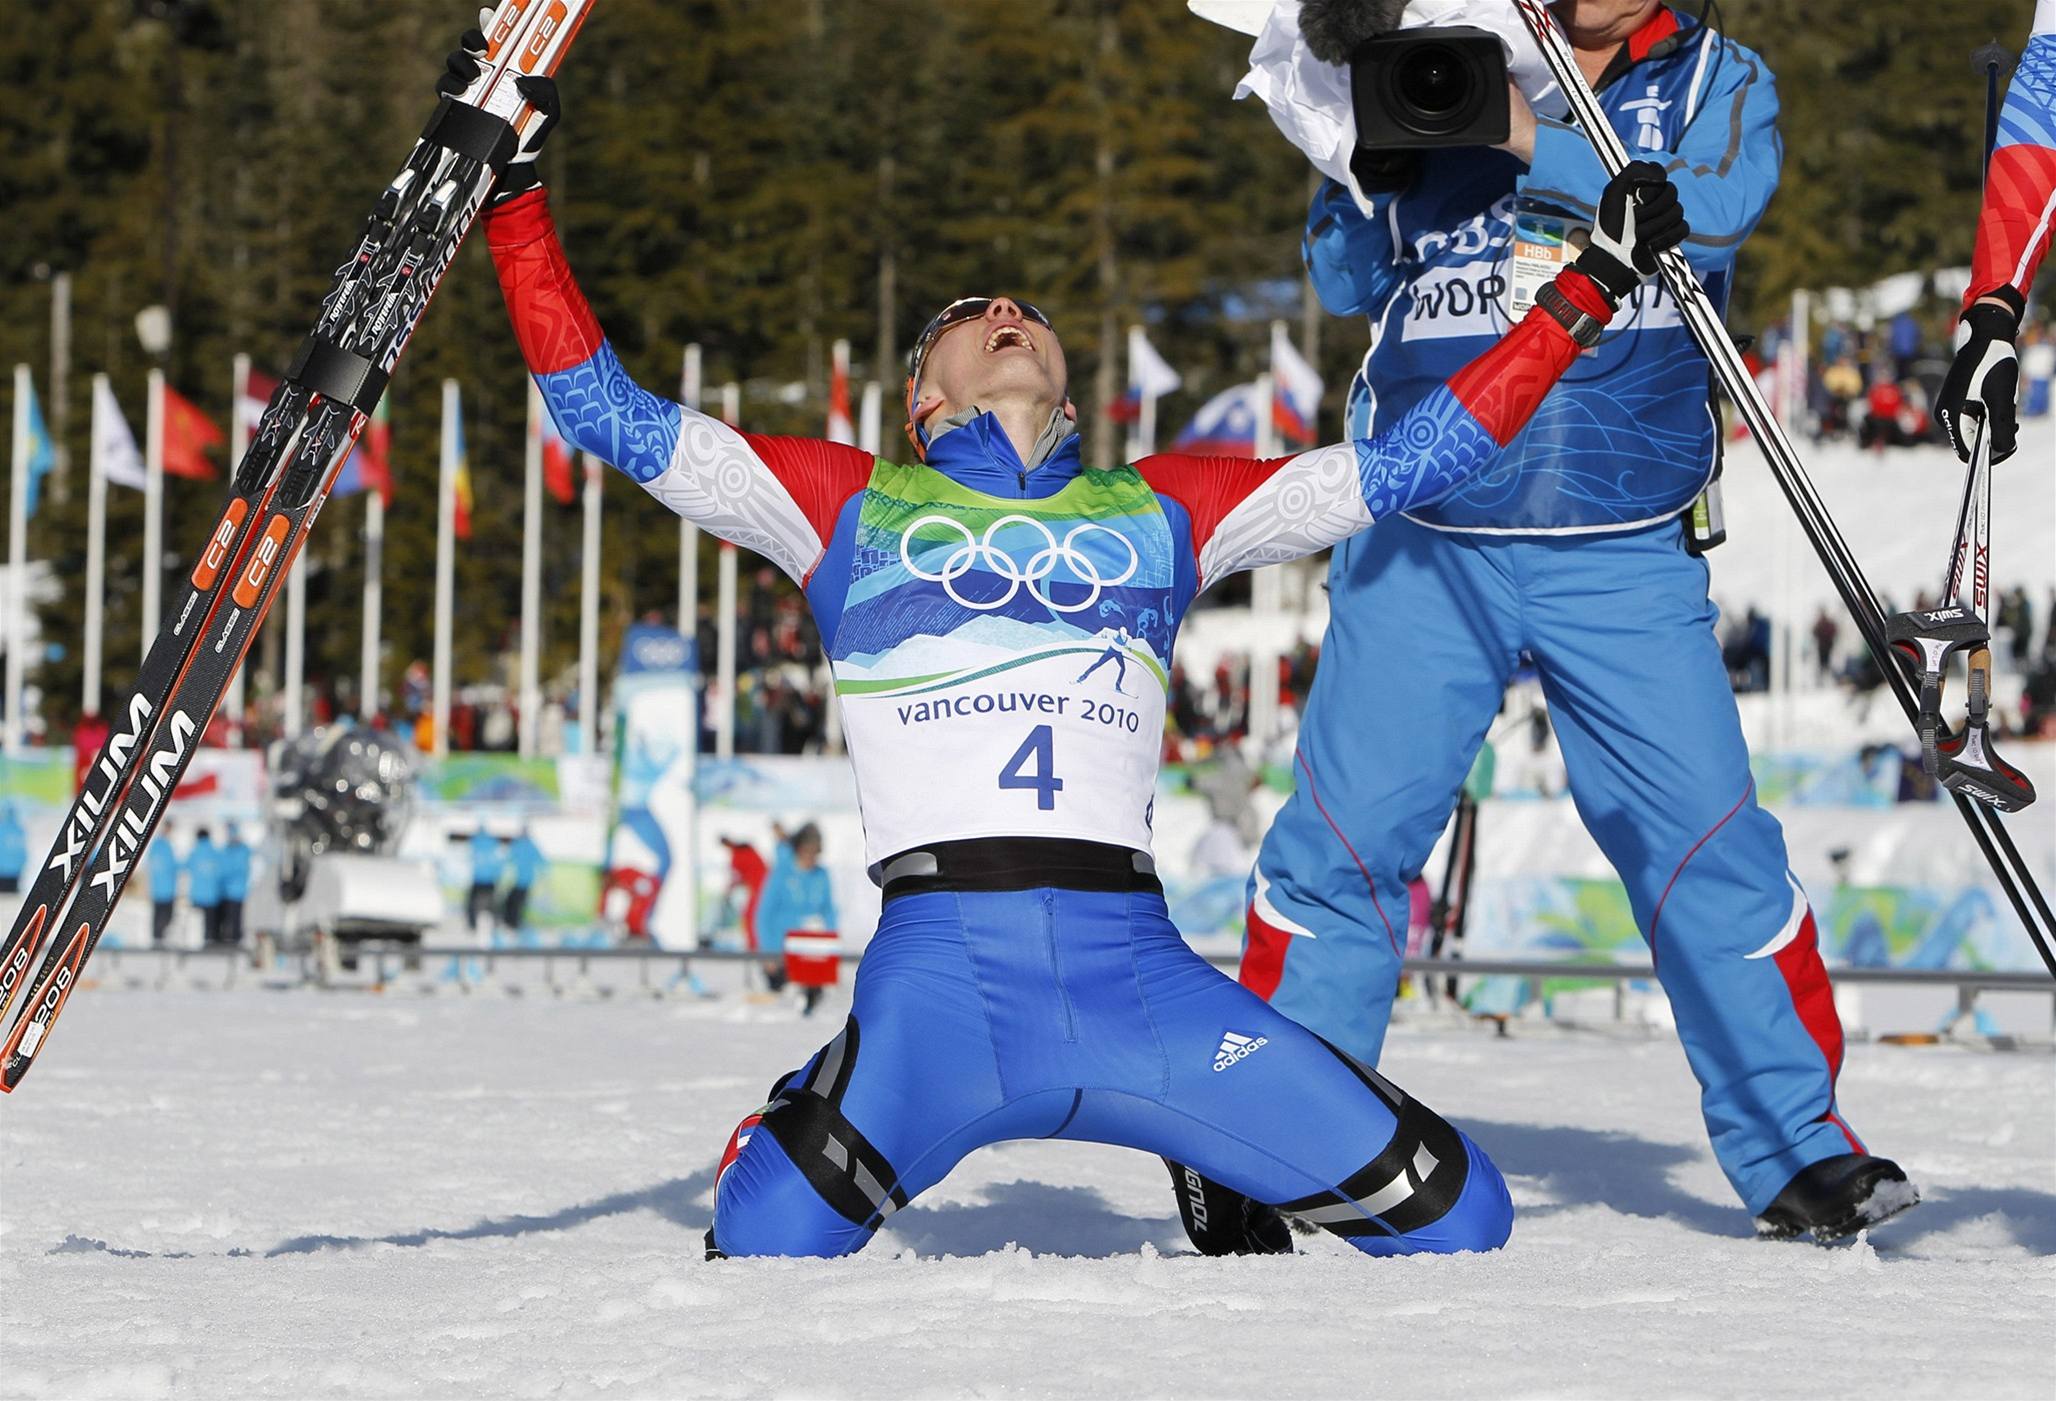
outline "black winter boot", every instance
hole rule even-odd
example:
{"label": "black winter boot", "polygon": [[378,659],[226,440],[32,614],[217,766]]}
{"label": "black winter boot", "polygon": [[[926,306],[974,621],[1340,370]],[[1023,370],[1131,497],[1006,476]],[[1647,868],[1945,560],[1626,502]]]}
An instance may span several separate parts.
{"label": "black winter boot", "polygon": [[1896,1162],[1867,1154],[1848,1153],[1820,1160],[1799,1171],[1756,1220],[1758,1235],[1775,1239],[1807,1237],[1822,1245],[1840,1240],[1894,1217],[1919,1202],[1919,1193]]}

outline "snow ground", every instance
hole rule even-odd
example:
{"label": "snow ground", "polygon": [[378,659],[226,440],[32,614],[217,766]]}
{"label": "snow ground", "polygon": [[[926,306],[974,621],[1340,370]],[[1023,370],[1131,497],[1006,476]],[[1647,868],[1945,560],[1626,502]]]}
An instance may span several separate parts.
{"label": "snow ground", "polygon": [[1704,1146],[1691,1080],[1674,1041],[1517,1028],[1512,1045],[1470,1025],[1416,1024],[1395,1031],[1385,1068],[1474,1133],[1507,1171],[1521,1213],[1511,1248],[1497,1255],[1373,1262],[1322,1236],[1292,1259],[1206,1261],[1188,1253],[1159,1164],[1118,1150],[1046,1142],[1004,1145],[975,1156],[853,1261],[701,1261],[713,1165],[731,1125],[840,1018],[802,1022],[786,1007],[715,1001],[105,988],[79,996],[38,1073],[0,1107],[0,1396],[1110,1395],[2049,1396],[2056,1391],[2056,1057],[1857,1045],[1844,1076],[1843,1108],[1878,1149],[1901,1158],[1929,1200],[1868,1243],[1837,1250],[1757,1242]]}

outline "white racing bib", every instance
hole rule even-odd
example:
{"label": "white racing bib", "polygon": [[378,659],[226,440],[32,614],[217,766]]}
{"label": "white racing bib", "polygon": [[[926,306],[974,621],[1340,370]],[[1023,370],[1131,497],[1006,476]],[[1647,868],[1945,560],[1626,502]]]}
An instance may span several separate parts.
{"label": "white racing bib", "polygon": [[931,843],[987,836],[1073,837],[1147,851],[1162,732],[1173,616],[1174,558],[1169,526],[1154,493],[1133,470],[1086,471],[1048,499],[1010,501],[973,492],[932,469],[880,463],[860,509],[851,584],[833,631],[832,663],[860,799],[873,875],[890,856]]}

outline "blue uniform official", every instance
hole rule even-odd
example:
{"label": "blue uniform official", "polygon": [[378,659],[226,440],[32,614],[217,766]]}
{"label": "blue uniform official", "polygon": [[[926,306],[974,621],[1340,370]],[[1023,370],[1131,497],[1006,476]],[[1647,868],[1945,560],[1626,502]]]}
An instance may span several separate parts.
{"label": "blue uniform official", "polygon": [[506,862],[511,871],[511,879],[502,910],[502,923],[509,932],[518,933],[523,926],[530,892],[545,868],[546,862],[542,852],[525,827],[506,848]]}
{"label": "blue uniform official", "polygon": [[165,940],[175,915],[179,880],[182,866],[167,832],[159,832],[151,843],[146,863],[152,903],[152,943],[161,943]]}
{"label": "blue uniform official", "polygon": [[220,907],[223,897],[223,852],[213,841],[207,828],[197,833],[194,845],[185,860],[189,901],[201,913],[204,943],[213,944],[221,941]]}
{"label": "blue uniform official", "polygon": [[498,909],[497,886],[506,864],[507,854],[503,843],[481,826],[469,839],[468,850],[472,868],[472,878],[467,900],[467,922],[475,934],[479,932],[481,921],[490,924]]}
{"label": "blue uniform official", "polygon": [[[1682,519],[1711,477],[1719,450],[1707,366],[1666,289],[1649,282],[1551,393],[1505,455],[1453,494],[1336,546],[1330,573],[1332,616],[1295,754],[1296,790],[1264,841],[1253,880],[1243,982],[1329,1041],[1373,1064],[1381,1051],[1406,939],[1407,883],[1426,863],[1514,671],[1526,655],[1538,670],[1581,819],[1620,874],[1674,1009],[1717,1157],[1744,1203],[1759,1213],[1802,1167],[1861,1147],[1835,1106],[1842,1037],[1806,897],[1790,874],[1780,826],[1756,802],[1743,735],[1715,634],[1706,563],[1686,550]],[[1351,434],[1381,432],[1504,329],[1521,259],[1588,224],[1606,178],[1595,152],[1571,125],[1539,119],[1531,166],[1500,150],[1428,151],[1415,180],[1367,216],[1332,182],[1314,198],[1304,252],[1327,308],[1369,317],[1373,344],[1351,393]],[[1665,163],[1693,229],[1683,249],[1716,302],[1725,301],[1737,248],[1757,223],[1777,183],[1781,153],[1773,79],[1757,54],[1660,8],[1594,86],[1631,155]]]}
{"label": "blue uniform official", "polygon": [[222,891],[219,938],[225,943],[238,944],[242,941],[244,907],[250,891],[253,861],[253,853],[238,829],[231,828],[229,840],[221,853]]}
{"label": "blue uniform official", "polygon": [[21,877],[28,859],[26,834],[13,803],[0,805],[0,893],[12,893],[19,890]]}

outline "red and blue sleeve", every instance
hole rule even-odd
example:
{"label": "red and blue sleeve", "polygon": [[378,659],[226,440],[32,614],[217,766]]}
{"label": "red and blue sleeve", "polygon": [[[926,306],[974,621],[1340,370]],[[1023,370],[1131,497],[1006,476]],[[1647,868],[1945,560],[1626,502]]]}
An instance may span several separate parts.
{"label": "red and blue sleeve", "polygon": [[1978,230],[1972,277],[1963,305],[2009,288],[2023,299],[2048,249],[2056,216],[2056,0],[2040,0],[2033,33],[2010,85],[2000,119],[1998,143],[1988,169],[1986,191]]}
{"label": "red and blue sleeve", "polygon": [[525,358],[558,431],[574,446],[620,469],[673,511],[723,539],[763,555],[803,584],[820,560],[840,509],[868,483],[875,460],[870,453],[825,441],[749,434],[647,390],[628,375],[573,277],[551,219],[546,192],[538,188],[488,212],[485,233]]}
{"label": "red and blue sleeve", "polygon": [[[1517,435],[1580,352],[1570,334],[1548,311],[1537,306],[1493,346],[1375,437],[1268,460],[1159,454],[1135,465],[1187,532],[1197,592],[1233,572],[1316,553],[1384,517],[1431,505],[1462,487]],[[1578,309],[1605,323],[1614,308],[1596,284],[1573,268],[1557,274],[1556,285]]]}

